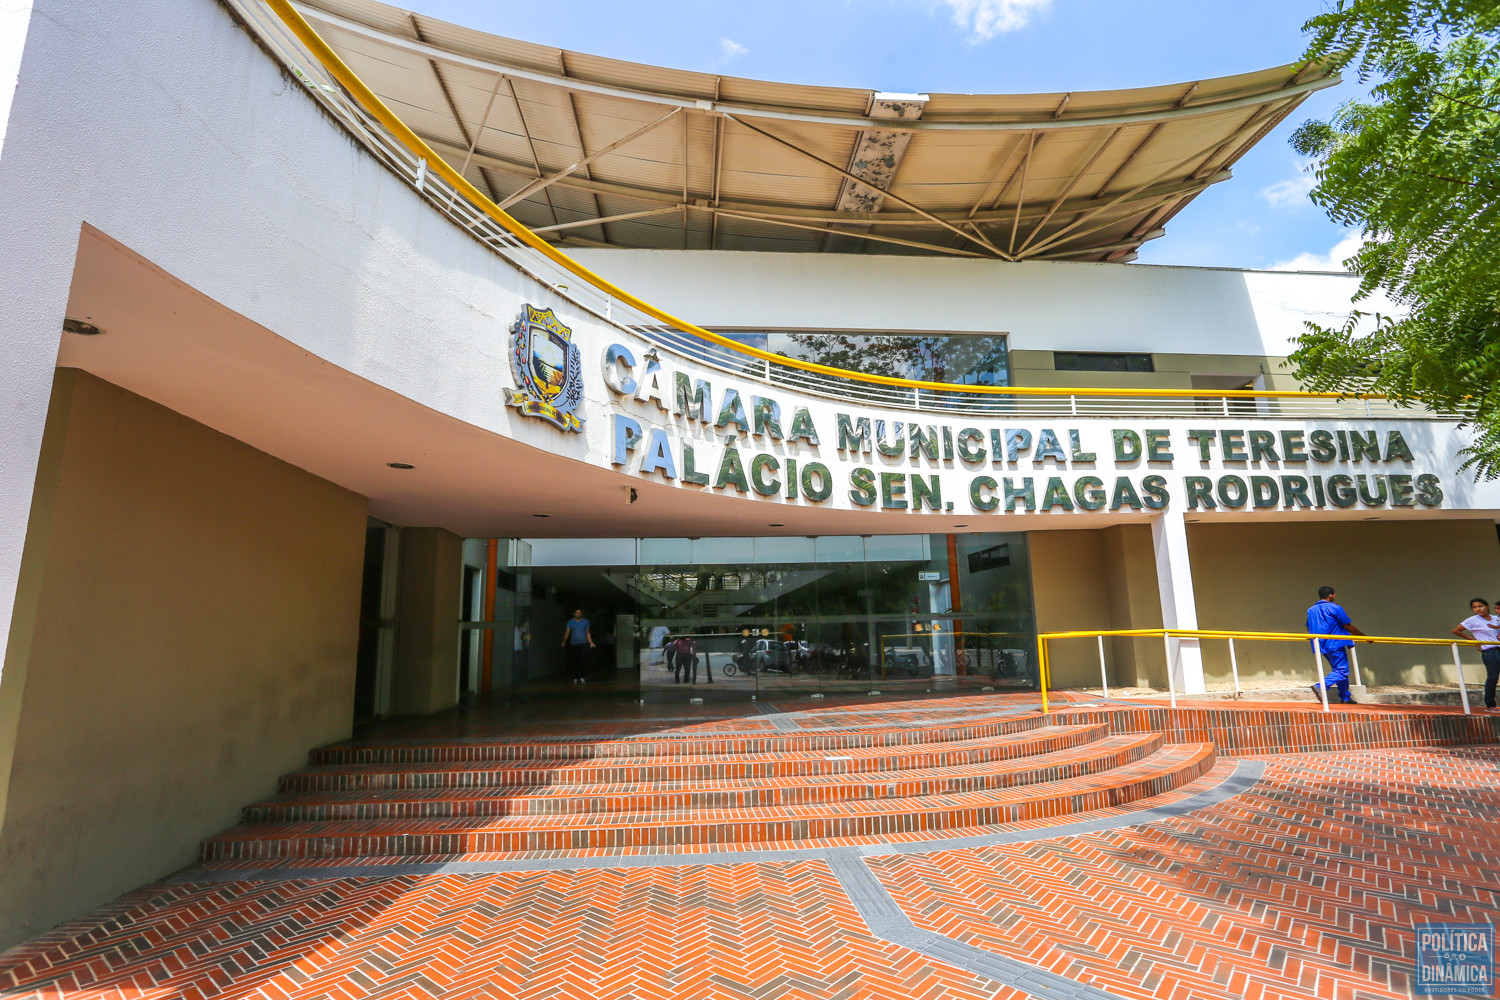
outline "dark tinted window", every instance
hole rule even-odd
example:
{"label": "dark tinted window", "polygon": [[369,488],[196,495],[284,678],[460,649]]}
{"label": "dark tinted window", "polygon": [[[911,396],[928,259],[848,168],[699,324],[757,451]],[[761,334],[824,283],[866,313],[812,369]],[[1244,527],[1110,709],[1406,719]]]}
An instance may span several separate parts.
{"label": "dark tinted window", "polygon": [[1153,355],[1146,353],[1055,352],[1054,353],[1054,369],[1061,371],[1121,372],[1154,372]]}

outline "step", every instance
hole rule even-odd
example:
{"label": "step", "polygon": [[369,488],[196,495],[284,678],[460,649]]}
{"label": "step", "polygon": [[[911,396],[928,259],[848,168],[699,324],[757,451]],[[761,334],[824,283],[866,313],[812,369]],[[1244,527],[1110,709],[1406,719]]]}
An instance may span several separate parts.
{"label": "step", "polygon": [[[1012,787],[1081,776],[1123,766],[1158,751],[1163,743],[1159,734],[1147,733],[1101,738],[1051,750],[961,764],[854,773],[846,771],[759,779],[654,782],[643,784],[571,784],[502,786],[471,789],[428,788],[304,794],[254,804],[244,811],[248,823],[278,823],[373,819],[407,819],[591,813],[620,813],[799,805],[870,798],[908,798]],[[1060,745],[1075,742],[1058,738]]]}
{"label": "step", "polygon": [[776,754],[699,754],[682,757],[574,758],[488,762],[484,761],[405,764],[393,763],[310,767],[281,777],[278,790],[283,794],[390,789],[519,787],[564,784],[629,784],[746,779],[768,779],[817,774],[835,774],[955,766],[1050,752],[1102,739],[1107,733],[1107,725],[1031,727],[1021,732],[925,744],[793,751]]}
{"label": "step", "polygon": [[915,745],[975,739],[1015,733],[1049,726],[1050,719],[1038,712],[944,727],[912,725],[866,729],[796,730],[749,734],[657,734],[589,740],[575,739],[487,740],[356,742],[333,744],[313,750],[309,762],[314,765],[442,763],[452,762],[558,760],[810,752]]}
{"label": "step", "polygon": [[1088,812],[1160,794],[1199,778],[1215,762],[1212,744],[1182,744],[1163,749],[1139,761],[1103,773],[1019,787],[917,797],[866,799],[801,806],[769,806],[613,814],[604,813],[411,820],[371,820],[243,825],[204,842],[203,860],[452,855],[475,853],[776,843],[855,837],[872,837],[987,826]]}

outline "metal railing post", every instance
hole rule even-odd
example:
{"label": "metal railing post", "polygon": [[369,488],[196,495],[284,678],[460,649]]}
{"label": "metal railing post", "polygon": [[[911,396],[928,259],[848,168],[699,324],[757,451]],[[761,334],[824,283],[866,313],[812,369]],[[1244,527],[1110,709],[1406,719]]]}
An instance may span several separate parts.
{"label": "metal railing post", "polygon": [[1041,686],[1042,702],[1042,709],[1044,714],[1048,714],[1050,709],[1048,692],[1050,676],[1048,657],[1048,645],[1046,639],[1038,639],[1038,675]]}
{"label": "metal railing post", "polygon": [[1163,634],[1164,648],[1166,659],[1166,667],[1169,692],[1170,705],[1173,710],[1177,707],[1170,640],[1170,633],[1165,630]]}
{"label": "metal railing post", "polygon": [[1320,695],[1324,712],[1330,711],[1327,691],[1324,681],[1318,639],[1314,638],[1311,642],[1315,672],[1315,685]]}
{"label": "metal railing post", "polygon": [[1458,643],[1454,642],[1451,646],[1454,664],[1458,677],[1458,682],[1464,714],[1468,715],[1472,714],[1461,663]]}
{"label": "metal railing post", "polygon": [[1350,657],[1354,678],[1354,684],[1357,686],[1362,686],[1361,676],[1356,646],[1349,647]]}
{"label": "metal railing post", "polygon": [[1241,689],[1237,666],[1237,661],[1235,640],[1232,636],[1228,638],[1229,654],[1234,685],[1235,697],[1239,698],[1241,694]]}
{"label": "metal railing post", "polygon": [[1101,680],[1103,691],[1103,697],[1107,699],[1109,695],[1107,679],[1106,664],[1104,642],[1104,637],[1102,634],[1097,637],[1098,641],[1099,662],[1101,673]]}

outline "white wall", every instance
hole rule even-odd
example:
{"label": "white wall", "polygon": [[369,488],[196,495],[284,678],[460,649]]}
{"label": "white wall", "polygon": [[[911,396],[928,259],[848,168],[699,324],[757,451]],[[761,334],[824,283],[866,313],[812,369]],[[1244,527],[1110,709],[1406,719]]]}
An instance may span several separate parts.
{"label": "white wall", "polygon": [[1142,351],[1161,353],[1286,356],[1307,320],[1340,321],[1347,313],[1358,282],[1349,275],[1064,262],[1011,262],[917,257],[640,250],[579,250],[570,252],[592,270],[651,302],[709,327],[900,330],[944,330],[1009,333],[1011,350]]}

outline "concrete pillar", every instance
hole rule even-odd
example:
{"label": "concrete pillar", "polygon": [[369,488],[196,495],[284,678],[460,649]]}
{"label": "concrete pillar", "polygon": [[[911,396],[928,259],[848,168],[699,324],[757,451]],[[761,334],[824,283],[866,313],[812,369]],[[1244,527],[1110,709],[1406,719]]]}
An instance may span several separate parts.
{"label": "concrete pillar", "polygon": [[463,552],[461,537],[439,528],[408,528],[401,530],[399,593],[396,621],[396,649],[391,688],[391,714],[396,715],[427,714],[456,705],[458,696],[459,633],[457,626],[461,609]]}
{"label": "concrete pillar", "polygon": [[[1180,512],[1168,511],[1152,520],[1152,537],[1158,587],[1161,602],[1163,628],[1197,630],[1198,623],[1185,521]],[[1200,693],[1206,691],[1200,644],[1198,639],[1172,639],[1173,654],[1169,666],[1177,692]]]}

